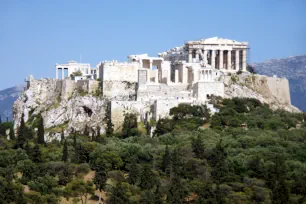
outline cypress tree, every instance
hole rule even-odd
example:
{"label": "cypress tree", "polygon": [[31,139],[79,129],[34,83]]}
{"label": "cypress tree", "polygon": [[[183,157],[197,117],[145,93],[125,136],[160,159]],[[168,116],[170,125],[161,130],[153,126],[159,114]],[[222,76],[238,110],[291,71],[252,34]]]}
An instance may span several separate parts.
{"label": "cypress tree", "polygon": [[40,116],[40,120],[38,128],[37,139],[38,144],[45,144],[44,135],[44,124],[42,116]]}
{"label": "cypress tree", "polygon": [[2,122],[2,118],[0,114],[0,125]]}
{"label": "cypress tree", "polygon": [[62,161],[67,162],[68,158],[68,149],[67,142],[68,141],[64,140],[63,153],[62,157]]}
{"label": "cypress tree", "polygon": [[12,125],[10,128],[10,131],[9,136],[11,140],[15,140],[16,139],[15,136],[14,129]]}
{"label": "cypress tree", "polygon": [[162,166],[162,171],[168,174],[169,174],[170,167],[171,163],[171,156],[169,151],[168,144],[165,149],[165,153],[163,157]]}
{"label": "cypress tree", "polygon": [[33,149],[32,152],[32,158],[33,162],[38,163],[40,163],[42,160],[41,156],[41,152],[38,144],[36,144]]}
{"label": "cypress tree", "polygon": [[62,128],[61,137],[61,142],[62,144],[65,140],[64,131]]}
{"label": "cypress tree", "polygon": [[192,140],[192,150],[196,157],[196,158],[201,159],[205,158],[204,157],[204,145],[202,140],[199,135],[198,135],[196,139],[194,137]]}
{"label": "cypress tree", "polygon": [[89,138],[89,132],[87,124],[86,123],[83,134],[84,136],[88,136]]}
{"label": "cypress tree", "polygon": [[18,129],[18,136],[16,144],[16,148],[23,148],[24,145],[26,141],[26,138],[27,132],[24,120],[24,114],[22,114],[20,125]]}

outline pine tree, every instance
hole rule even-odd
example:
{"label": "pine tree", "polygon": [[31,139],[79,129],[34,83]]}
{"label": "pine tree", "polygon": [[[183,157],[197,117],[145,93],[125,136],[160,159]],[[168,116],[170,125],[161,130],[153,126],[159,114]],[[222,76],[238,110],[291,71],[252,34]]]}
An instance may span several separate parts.
{"label": "pine tree", "polygon": [[68,149],[67,142],[68,141],[64,140],[63,153],[62,157],[62,161],[67,162],[68,160]]}
{"label": "pine tree", "polygon": [[44,135],[44,124],[42,116],[40,116],[40,120],[38,128],[37,136],[37,140],[38,144],[45,144]]}
{"label": "pine tree", "polygon": [[114,188],[111,196],[109,202],[111,204],[124,204],[129,203],[129,200],[127,196],[126,191],[123,186],[122,183],[118,183]]}
{"label": "pine tree", "polygon": [[169,151],[168,144],[165,149],[165,153],[163,157],[162,166],[162,171],[168,174],[171,172],[169,172],[170,170],[171,160],[171,156]]}
{"label": "pine tree", "polygon": [[18,135],[16,144],[16,148],[23,148],[24,144],[25,144],[27,137],[27,132],[24,120],[24,114],[22,114],[20,125],[18,131]]}
{"label": "pine tree", "polygon": [[15,134],[13,126],[11,126],[10,129],[10,133],[9,134],[10,140],[15,140],[16,138],[15,139]]}

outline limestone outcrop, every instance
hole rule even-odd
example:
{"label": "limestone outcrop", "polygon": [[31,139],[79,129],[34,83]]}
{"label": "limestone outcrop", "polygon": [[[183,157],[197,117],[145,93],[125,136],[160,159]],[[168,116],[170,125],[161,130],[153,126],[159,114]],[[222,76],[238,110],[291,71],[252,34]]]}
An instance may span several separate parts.
{"label": "limestone outcrop", "polygon": [[13,109],[15,124],[15,132],[19,125],[23,113],[25,122],[29,123],[33,122],[39,113],[44,118],[45,133],[46,140],[59,139],[63,130],[65,135],[67,135],[73,130],[82,132],[86,126],[86,124],[91,131],[95,131],[99,125],[102,134],[104,132],[103,119],[104,121],[105,113],[106,101],[100,97],[93,96],[96,90],[91,88],[98,86],[91,84],[84,85],[84,83],[79,83],[69,80],[44,79],[36,80],[30,78],[28,85],[28,89],[21,94],[14,104]]}
{"label": "limestone outcrop", "polygon": [[278,109],[282,109],[286,110],[290,112],[300,112],[299,109],[291,105],[289,85],[288,80],[285,78],[267,77],[269,76],[250,74],[243,74],[239,75],[229,75],[225,76],[224,81],[225,89],[225,93],[224,98],[242,97],[251,98],[255,98],[261,101],[261,102],[269,104],[271,108],[275,110]]}

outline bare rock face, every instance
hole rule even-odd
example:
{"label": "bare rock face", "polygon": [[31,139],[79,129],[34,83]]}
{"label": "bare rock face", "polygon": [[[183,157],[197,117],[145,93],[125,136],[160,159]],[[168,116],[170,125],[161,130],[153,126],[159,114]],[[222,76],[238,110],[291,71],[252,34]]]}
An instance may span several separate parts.
{"label": "bare rock face", "polygon": [[237,75],[225,76],[224,80],[225,88],[225,98],[231,98],[236,97],[255,98],[264,103],[268,103],[273,110],[279,109],[283,109],[290,112],[300,112],[299,109],[291,105],[290,97],[290,93],[288,81],[286,78],[266,77],[268,76],[249,74],[241,75]]}
{"label": "bare rock face", "polygon": [[100,128],[102,134],[104,131],[103,122],[105,115],[105,111],[106,103],[104,99],[92,95],[84,90],[80,91],[80,87],[78,87],[76,82],[63,80],[49,79],[45,79],[37,80],[31,79],[28,83],[28,89],[18,98],[14,104],[13,109],[15,124],[15,132],[19,125],[23,113],[25,122],[31,123],[37,115],[41,114],[44,120],[45,132],[45,138],[47,142],[53,139],[59,139],[63,130],[65,135],[67,135],[73,130],[81,132],[85,130],[85,126],[87,126],[91,132],[96,132],[98,125]]}

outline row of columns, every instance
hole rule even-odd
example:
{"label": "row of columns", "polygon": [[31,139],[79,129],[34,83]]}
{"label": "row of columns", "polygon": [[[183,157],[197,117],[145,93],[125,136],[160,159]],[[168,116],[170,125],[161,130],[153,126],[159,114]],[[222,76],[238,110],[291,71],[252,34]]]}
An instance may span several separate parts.
{"label": "row of columns", "polygon": [[213,79],[213,74],[212,70],[199,70],[199,81],[212,81]]}
{"label": "row of columns", "polygon": [[[241,50],[227,50],[227,64],[227,69],[230,70],[233,68],[232,65],[232,52],[235,52],[235,70],[239,70],[240,66],[240,52]],[[219,50],[219,67],[222,69],[224,69],[223,65],[224,59],[224,51],[226,51],[226,50]],[[242,49],[242,69],[244,71],[246,71],[246,49]],[[210,50],[211,52],[211,65],[214,69],[216,66],[215,61],[216,55],[215,50]],[[192,54],[193,50],[189,50],[189,63],[191,63],[193,62],[193,58]],[[203,61],[206,62],[209,60],[207,58],[208,50],[204,50],[204,57]],[[200,51],[196,50],[196,57],[195,55],[196,62],[199,62],[199,52]]]}
{"label": "row of columns", "polygon": [[[61,78],[62,80],[65,79],[65,69],[63,68],[56,68],[56,79],[59,79],[59,75],[58,77],[59,72],[57,71],[61,70],[62,74],[61,73]],[[68,70],[68,69],[67,68],[67,70]]]}

